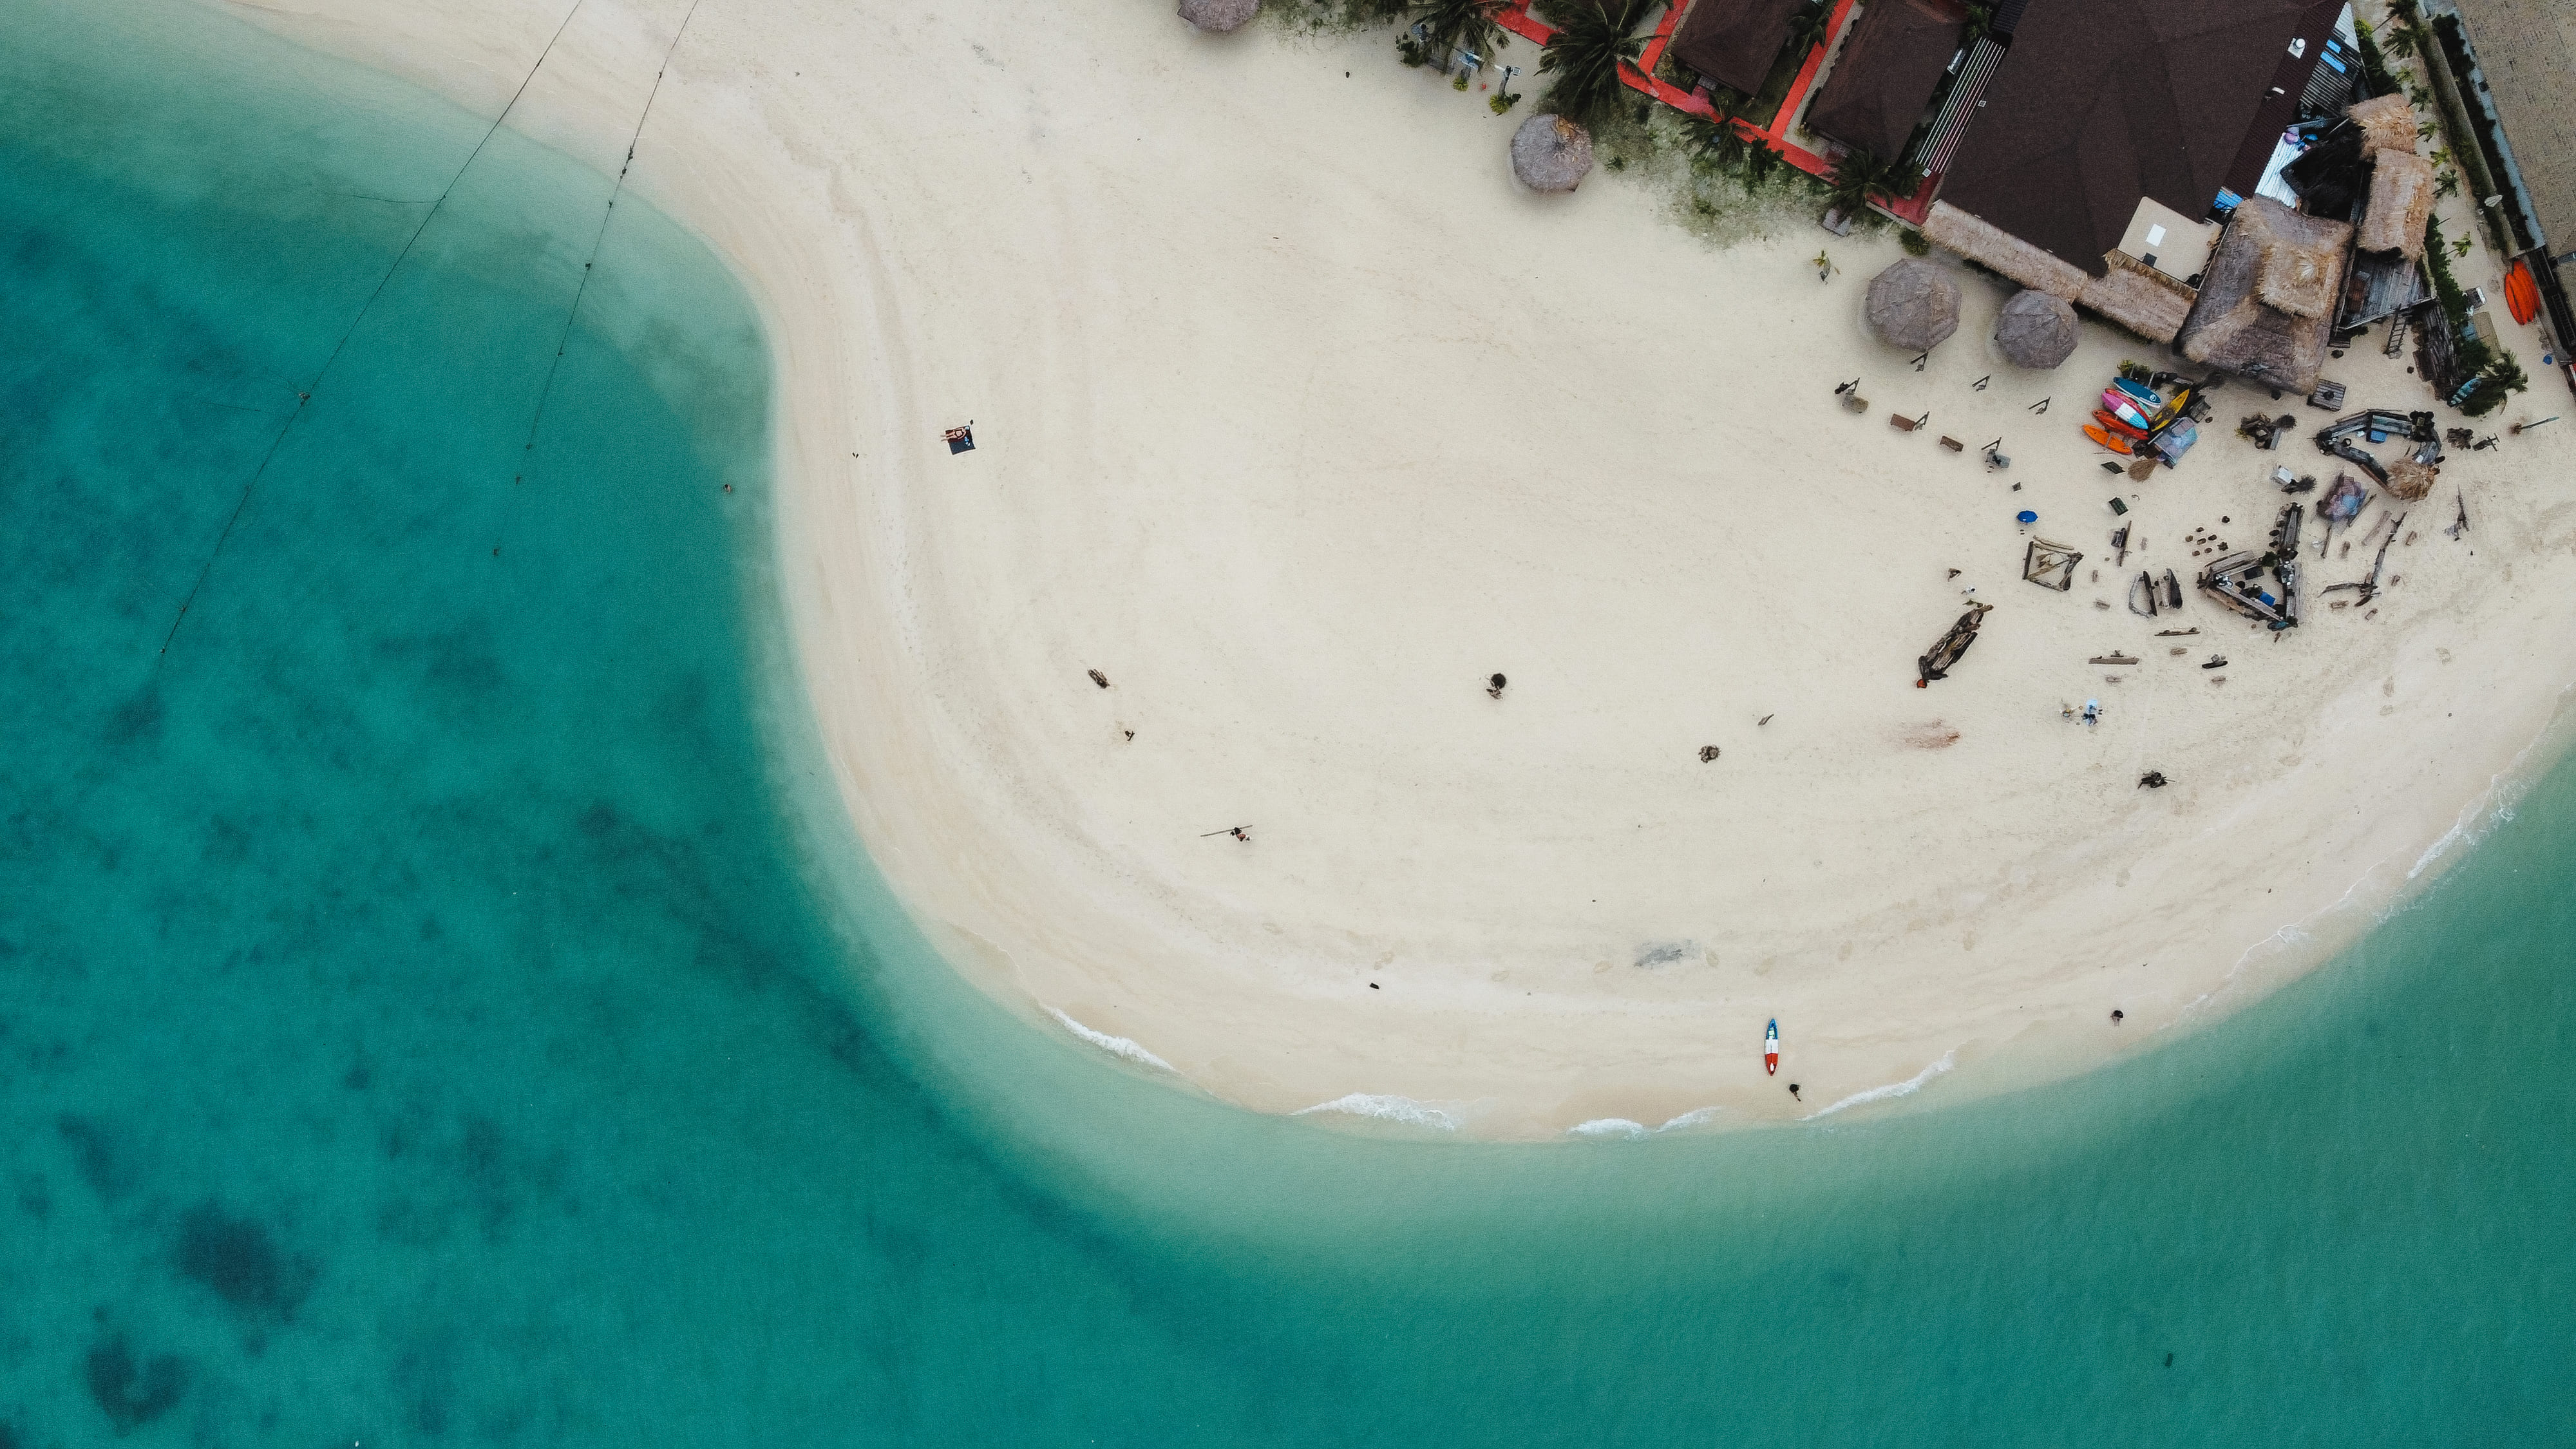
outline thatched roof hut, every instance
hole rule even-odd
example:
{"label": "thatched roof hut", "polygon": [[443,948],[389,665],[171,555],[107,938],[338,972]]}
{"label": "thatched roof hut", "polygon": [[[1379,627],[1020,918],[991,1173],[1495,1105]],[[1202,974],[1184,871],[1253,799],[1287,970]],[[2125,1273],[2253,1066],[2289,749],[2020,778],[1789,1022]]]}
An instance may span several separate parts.
{"label": "thatched roof hut", "polygon": [[2379,152],[2373,163],[2371,184],[2366,208],[2357,237],[2357,246],[2366,251],[2397,252],[2410,261],[2420,259],[2435,195],[2435,177],[2432,165],[2413,150]]}
{"label": "thatched roof hut", "polygon": [[2014,366],[2036,370],[2052,369],[2063,363],[2073,352],[2079,339],[2079,324],[2073,306],[2063,299],[2034,289],[2023,289],[2007,300],[2000,311],[1993,335],[1998,348]]}
{"label": "thatched roof hut", "polygon": [[1925,351],[1950,337],[1958,328],[1961,288],[1943,267],[1926,259],[1909,257],[1898,260],[1873,278],[1867,290],[1864,314],[1871,328],[1886,344],[1910,351]]}
{"label": "thatched roof hut", "polygon": [[1259,11],[1262,0],[1180,0],[1177,12],[1182,19],[1203,32],[1232,32],[1251,20]]}
{"label": "thatched roof hut", "polygon": [[1531,116],[1517,130],[1510,146],[1514,173],[1523,185],[1540,192],[1569,192],[1575,189],[1593,165],[1592,140],[1584,127],[1569,118],[1545,113]]}
{"label": "thatched roof hut", "polygon": [[2158,343],[2171,343],[2184,325],[2194,301],[2191,290],[2140,268],[2113,266],[2100,278],[2089,278],[2075,301],[2081,306],[2139,337]]}
{"label": "thatched roof hut", "polygon": [[2304,215],[2264,196],[2240,202],[2212,257],[2198,297],[2179,335],[2179,347],[2186,358],[2300,393],[2312,391],[2325,356],[2333,304],[2340,292],[2351,225]]}
{"label": "thatched roof hut", "polygon": [[2416,122],[2411,103],[2403,93],[2393,93],[2356,103],[2347,109],[2346,114],[2362,131],[2362,152],[2366,156],[2388,151],[2414,152],[2417,144]]}
{"label": "thatched roof hut", "polygon": [[1920,231],[1927,240],[2032,289],[2072,300],[2078,296],[2088,278],[2087,272],[1991,225],[1946,201],[1935,201]]}

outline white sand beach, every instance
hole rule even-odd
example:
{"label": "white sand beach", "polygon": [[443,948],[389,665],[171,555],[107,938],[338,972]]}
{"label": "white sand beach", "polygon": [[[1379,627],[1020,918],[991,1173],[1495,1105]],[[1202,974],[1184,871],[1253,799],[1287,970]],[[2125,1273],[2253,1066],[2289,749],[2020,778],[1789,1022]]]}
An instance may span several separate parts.
{"label": "white sand beach", "polygon": [[[2229,435],[2240,412],[2329,415],[2234,383],[2186,463],[2141,485],[2107,476],[2077,426],[2121,359],[2175,363],[2097,324],[2055,373],[2015,372],[1986,340],[2005,288],[1965,271],[1966,319],[1920,374],[1861,329],[1862,289],[1899,251],[1892,232],[1834,240],[1806,220],[1722,249],[1674,224],[1657,193],[1602,172],[1569,197],[1528,194],[1509,175],[1510,118],[1394,62],[1388,41],[1197,35],[1158,0],[908,8],[854,0],[600,0],[502,1],[266,0],[223,7],[297,41],[401,74],[492,116],[527,82],[509,124],[614,173],[681,18],[689,15],[628,184],[711,241],[755,292],[777,356],[780,558],[805,676],[851,811],[872,857],[960,970],[1049,1032],[1077,1024],[1128,1062],[1264,1112],[1343,1102],[1491,1136],[1552,1137],[1580,1124],[1780,1121],[1937,1073],[1942,1097],[2077,1071],[2264,993],[2352,938],[2423,877],[2544,736],[2576,671],[2576,420],[2453,459],[2403,525],[2382,596],[2273,637],[2199,597],[2155,622],[2123,607],[2137,568],[2194,574],[2193,529],[2259,549],[2281,502],[2270,467],[2331,474],[2304,438],[2271,455]],[[2430,405],[2375,332],[2330,368],[2358,407]],[[2022,582],[2019,508],[2086,556],[2070,595]],[[2507,328],[2534,382],[2479,431],[2575,409],[2533,331]],[[1915,661],[1967,603],[1995,606],[1956,674],[1917,690]],[[2374,545],[2310,565],[2311,587],[2367,575]],[[2111,559],[2112,495],[2132,500],[2129,564]],[[1762,1025],[1776,1016],[1788,1048],[1779,1078],[1762,1073]],[[1846,415],[1832,389],[1857,376],[1872,412]],[[972,419],[978,448],[952,457],[941,430]],[[2457,264],[2464,284],[2496,280],[2483,251]],[[1989,473],[1976,453],[1999,436],[2014,466]]]}

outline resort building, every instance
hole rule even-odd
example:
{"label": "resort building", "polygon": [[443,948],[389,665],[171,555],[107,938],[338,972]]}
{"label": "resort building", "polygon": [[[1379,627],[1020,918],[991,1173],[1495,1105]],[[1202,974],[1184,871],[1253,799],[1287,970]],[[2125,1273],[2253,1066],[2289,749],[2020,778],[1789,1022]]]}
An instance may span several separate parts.
{"label": "resort building", "polygon": [[1968,17],[1958,0],[1878,0],[1864,7],[1806,115],[1806,130],[1830,141],[1892,161],[1905,156],[1943,81],[1962,57]]}
{"label": "resort building", "polygon": [[1760,96],[1774,63],[1790,37],[1793,17],[1811,0],[1698,0],[1690,8],[1674,36],[1669,54],[1704,78],[1750,97]]}
{"label": "resort building", "polygon": [[1945,162],[1923,231],[1928,238],[2025,285],[2064,298],[2156,342],[2173,342],[2182,331],[2220,236],[2216,217],[2259,190],[2322,62],[2347,66],[2335,28],[2346,12],[2341,0],[2175,0],[2158,6],[2106,7],[2069,0],[2031,0],[1996,12],[1994,39],[2002,50]]}

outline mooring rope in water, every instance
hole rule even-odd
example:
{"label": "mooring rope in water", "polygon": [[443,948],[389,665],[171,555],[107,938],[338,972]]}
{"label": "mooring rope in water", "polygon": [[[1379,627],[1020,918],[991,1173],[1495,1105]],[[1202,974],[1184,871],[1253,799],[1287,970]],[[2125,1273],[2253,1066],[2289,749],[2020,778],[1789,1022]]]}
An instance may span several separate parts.
{"label": "mooring rope in water", "polygon": [[512,112],[586,0],[576,0],[510,99],[428,210],[363,302],[306,388],[298,393],[298,401],[261,458],[177,612],[156,658],[165,656],[186,615],[204,585],[261,478],[323,380],[408,255],[472,165]]}
{"label": "mooring rope in water", "polygon": [[[702,0],[693,0],[676,30],[630,136],[630,140],[583,268],[535,407],[523,448],[523,457],[534,450],[550,395],[604,243],[605,235],[637,151],[641,137],[669,65]],[[513,476],[513,494],[524,479],[527,465],[523,462],[521,471]],[[494,557],[500,554],[500,542],[496,537]]]}

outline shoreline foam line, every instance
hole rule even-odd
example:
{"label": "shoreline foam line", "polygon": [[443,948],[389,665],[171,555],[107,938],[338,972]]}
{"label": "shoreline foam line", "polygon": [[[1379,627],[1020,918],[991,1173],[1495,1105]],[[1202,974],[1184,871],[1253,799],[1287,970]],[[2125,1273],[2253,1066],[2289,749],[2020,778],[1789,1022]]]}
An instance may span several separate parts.
{"label": "shoreline foam line", "polygon": [[1298,1117],[1326,1113],[1374,1118],[1451,1132],[1459,1131],[1463,1122],[1451,1113],[1408,1097],[1386,1094],[1351,1093],[1339,1098],[1300,1109],[1290,1115]]}
{"label": "shoreline foam line", "polygon": [[1084,1025],[1059,1009],[1048,1007],[1049,1013],[1073,1035],[1091,1045],[1116,1056],[1177,1075],[1178,1071],[1170,1063],[1131,1039],[1102,1032]]}
{"label": "shoreline foam line", "polygon": [[1957,1051],[1953,1049],[1912,1077],[1902,1081],[1865,1090],[1842,1099],[1800,1120],[1812,1121],[1853,1106],[1914,1094],[1933,1078],[1955,1068]]}

